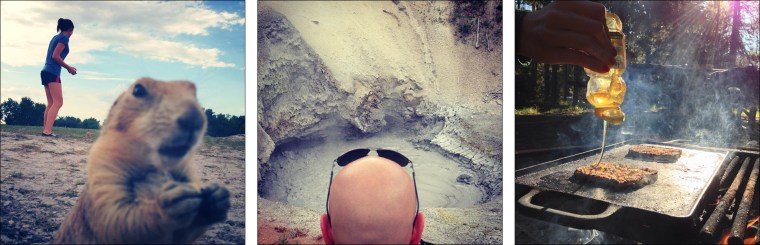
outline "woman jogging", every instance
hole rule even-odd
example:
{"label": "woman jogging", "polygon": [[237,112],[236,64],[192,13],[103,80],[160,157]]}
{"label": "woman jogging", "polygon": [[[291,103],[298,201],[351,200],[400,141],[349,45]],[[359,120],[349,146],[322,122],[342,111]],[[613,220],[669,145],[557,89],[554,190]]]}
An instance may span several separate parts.
{"label": "woman jogging", "polygon": [[41,80],[44,87],[47,99],[47,106],[44,115],[42,136],[51,137],[56,137],[57,135],[53,134],[52,129],[54,122],[63,103],[63,99],[62,92],[60,75],[62,66],[71,74],[75,76],[77,69],[65,63],[64,60],[69,52],[69,39],[73,33],[74,27],[72,20],[60,18],[58,21],[57,30],[61,32],[54,36],[51,40],[47,51],[45,64],[41,72]]}

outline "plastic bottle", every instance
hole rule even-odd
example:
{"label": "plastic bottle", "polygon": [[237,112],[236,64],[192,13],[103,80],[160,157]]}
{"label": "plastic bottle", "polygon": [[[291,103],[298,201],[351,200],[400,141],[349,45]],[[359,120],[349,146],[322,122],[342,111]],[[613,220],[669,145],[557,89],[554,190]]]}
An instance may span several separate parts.
{"label": "plastic bottle", "polygon": [[622,23],[617,15],[613,13],[606,12],[606,24],[608,28],[612,44],[617,51],[617,56],[615,57],[616,63],[607,73],[600,73],[587,69],[584,70],[590,78],[587,85],[587,91],[586,95],[587,99],[595,108],[595,115],[600,118],[614,125],[619,125],[625,120],[625,116],[620,107],[623,102],[626,90],[626,85],[622,77],[626,67],[625,35],[622,32]]}

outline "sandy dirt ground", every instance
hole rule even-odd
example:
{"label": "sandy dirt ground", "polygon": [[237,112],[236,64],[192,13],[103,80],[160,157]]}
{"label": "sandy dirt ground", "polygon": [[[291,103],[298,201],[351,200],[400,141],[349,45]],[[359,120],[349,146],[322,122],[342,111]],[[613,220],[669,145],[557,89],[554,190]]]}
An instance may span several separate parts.
{"label": "sandy dirt ground", "polygon": [[[49,243],[66,215],[76,202],[78,195],[85,185],[87,155],[94,139],[45,138],[41,136],[1,132],[0,157],[0,180],[2,197],[0,201],[0,225],[2,232],[0,236],[0,243],[7,244]],[[245,166],[245,155],[243,150],[236,150],[223,146],[203,147],[198,151],[195,161],[203,181],[225,184],[231,192],[231,207],[226,221],[212,226],[196,243],[200,244],[223,243],[245,244],[245,182],[244,178]],[[243,136],[232,136],[236,140],[244,141]]]}

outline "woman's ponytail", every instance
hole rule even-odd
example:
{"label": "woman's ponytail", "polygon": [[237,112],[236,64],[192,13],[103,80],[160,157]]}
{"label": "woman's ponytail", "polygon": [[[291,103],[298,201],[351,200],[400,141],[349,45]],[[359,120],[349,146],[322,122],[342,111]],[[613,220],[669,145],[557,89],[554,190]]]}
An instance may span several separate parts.
{"label": "woman's ponytail", "polygon": [[61,30],[61,26],[63,25],[64,20],[63,18],[59,18],[58,21],[56,32],[57,30],[57,32]]}
{"label": "woman's ponytail", "polygon": [[71,20],[62,18],[59,18],[56,31],[71,31],[74,27],[73,23]]}

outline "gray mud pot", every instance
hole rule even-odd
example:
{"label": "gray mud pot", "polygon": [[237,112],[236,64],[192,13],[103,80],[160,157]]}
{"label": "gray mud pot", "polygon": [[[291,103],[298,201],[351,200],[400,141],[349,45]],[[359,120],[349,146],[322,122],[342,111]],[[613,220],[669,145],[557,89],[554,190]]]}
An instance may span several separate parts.
{"label": "gray mud pot", "polygon": [[[330,172],[334,159],[347,151],[357,148],[379,148],[395,150],[404,155],[413,162],[421,207],[441,207],[462,208],[474,206],[483,198],[483,192],[476,186],[472,184],[477,182],[475,173],[463,167],[455,160],[449,158],[437,152],[416,147],[405,139],[402,134],[389,132],[358,139],[347,139],[340,137],[294,142],[281,146],[281,150],[276,150],[270,159],[273,168],[264,175],[263,184],[260,188],[260,195],[265,198],[321,211],[325,210],[325,204]],[[411,176],[412,168],[408,166],[405,168]],[[336,174],[342,169],[336,166],[335,170]]]}

